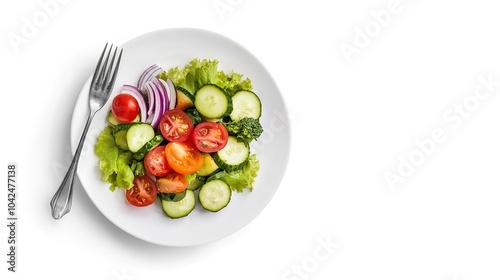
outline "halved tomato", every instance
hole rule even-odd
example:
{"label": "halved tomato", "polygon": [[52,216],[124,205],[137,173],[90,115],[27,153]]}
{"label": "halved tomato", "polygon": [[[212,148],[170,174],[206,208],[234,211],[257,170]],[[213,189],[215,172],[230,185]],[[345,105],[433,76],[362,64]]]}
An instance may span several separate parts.
{"label": "halved tomato", "polygon": [[147,173],[153,176],[160,177],[164,176],[173,169],[168,165],[167,159],[165,155],[165,146],[161,145],[154,148],[148,152],[144,158],[144,167]]}
{"label": "halved tomato", "polygon": [[157,189],[156,184],[147,174],[142,176],[136,176],[133,182],[134,186],[126,191],[126,198],[129,203],[135,206],[141,207],[151,205],[155,200],[157,196]]}
{"label": "halved tomato", "polygon": [[191,174],[197,171],[202,167],[204,159],[200,151],[190,142],[186,141],[187,142],[171,142],[166,145],[165,150],[165,154],[168,163],[171,168],[178,173],[183,174]]}
{"label": "halved tomato", "polygon": [[162,178],[158,178],[156,182],[158,192],[165,193],[171,193],[176,194],[181,193],[185,190],[186,190],[188,184],[187,180],[184,175],[178,173],[174,171],[171,171],[163,177]]}
{"label": "halved tomato", "polygon": [[202,122],[197,124],[193,131],[192,138],[195,145],[201,152],[210,153],[216,152],[220,150],[225,147],[228,141],[228,133],[225,127],[221,123],[211,122]]}
{"label": "halved tomato", "polygon": [[166,112],[165,112],[160,120],[159,126],[162,136],[166,139],[171,142],[182,142],[189,138],[188,137],[193,129],[193,125],[192,121],[187,114],[178,108],[175,108]]}

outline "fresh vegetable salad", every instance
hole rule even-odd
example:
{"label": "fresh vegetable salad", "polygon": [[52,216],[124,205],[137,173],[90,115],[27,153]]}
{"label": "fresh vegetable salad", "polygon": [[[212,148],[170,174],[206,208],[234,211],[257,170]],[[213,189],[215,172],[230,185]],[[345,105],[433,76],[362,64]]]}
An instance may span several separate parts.
{"label": "fresh vegetable salad", "polygon": [[123,189],[127,201],[132,205],[139,207],[151,206],[158,199],[164,213],[171,218],[179,218],[187,216],[194,209],[197,199],[203,208],[209,211],[216,212],[227,206],[234,191],[242,192],[246,189],[251,191],[260,166],[257,157],[250,149],[250,144],[264,132],[259,120],[262,110],[262,104],[257,94],[252,91],[251,80],[236,72],[226,73],[218,69],[218,60],[194,59],[182,68],[175,67],[166,71],[155,64],[144,70],[137,83],[123,85],[120,93],[114,97],[107,118],[108,124],[100,134],[94,148],[98,159],[103,181],[110,183],[110,190]]}

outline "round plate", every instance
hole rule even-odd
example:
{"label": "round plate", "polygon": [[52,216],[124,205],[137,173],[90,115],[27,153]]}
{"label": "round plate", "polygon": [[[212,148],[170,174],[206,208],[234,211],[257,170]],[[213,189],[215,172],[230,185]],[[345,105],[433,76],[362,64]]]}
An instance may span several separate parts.
{"label": "round plate", "polygon": [[[218,240],[237,232],[253,220],[271,200],[282,180],[288,163],[291,141],[290,123],[287,110],[282,96],[277,86],[264,66],[246,49],[228,38],[212,32],[196,29],[165,29],[145,34],[131,40],[123,45],[123,54],[122,61],[113,92],[106,105],[96,114],[89,130],[81,156],[77,174],[87,194],[102,214],[118,227],[136,237],[152,243],[168,246],[189,246],[198,245]],[[108,184],[102,181],[97,158],[93,151],[97,136],[107,124],[106,115],[110,109],[111,99],[120,91],[122,84],[136,84],[141,73],[152,64],[156,64],[166,70],[175,67],[183,67],[194,58],[205,59],[218,59],[219,68],[227,73],[233,70],[251,79],[255,92],[261,99],[263,106],[261,121],[264,131],[260,138],[251,145],[252,153],[256,153],[261,166],[252,192],[248,191],[241,193],[233,192],[231,201],[227,207],[216,213],[205,211],[198,203],[193,211],[186,217],[179,219],[171,219],[164,214],[158,200],[153,205],[141,208],[130,205],[125,198],[124,191],[119,189],[111,192]],[[75,151],[89,111],[88,104],[89,79],[82,89],[75,106],[71,128],[71,143],[73,151]]]}

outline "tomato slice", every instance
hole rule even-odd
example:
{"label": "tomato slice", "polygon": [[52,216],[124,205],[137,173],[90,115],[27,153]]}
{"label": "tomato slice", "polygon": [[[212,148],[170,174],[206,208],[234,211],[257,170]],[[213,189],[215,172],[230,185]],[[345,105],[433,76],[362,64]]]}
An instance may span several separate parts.
{"label": "tomato slice", "polygon": [[193,131],[192,138],[195,145],[201,152],[210,153],[216,152],[220,150],[225,147],[228,141],[228,133],[225,127],[221,123],[211,122],[202,122],[197,124]]}
{"label": "tomato slice", "polygon": [[148,152],[144,158],[144,167],[147,173],[153,176],[160,177],[164,176],[173,169],[168,165],[167,159],[165,155],[165,146],[161,145],[154,148]]}
{"label": "tomato slice", "polygon": [[178,173],[183,174],[191,174],[197,171],[202,167],[204,159],[200,151],[190,142],[185,141],[187,142],[171,142],[166,145],[165,150],[165,154],[169,165],[172,169]]}
{"label": "tomato slice", "polygon": [[113,116],[121,123],[132,123],[137,116],[139,112],[139,105],[137,100],[131,95],[122,93],[115,96],[112,102],[111,108]]}
{"label": "tomato slice", "polygon": [[157,189],[156,184],[147,174],[142,176],[136,176],[133,182],[134,186],[126,191],[126,198],[129,203],[135,206],[142,207],[150,205],[154,202],[157,196]]}
{"label": "tomato slice", "polygon": [[187,180],[184,175],[178,173],[174,171],[171,171],[163,177],[162,178],[158,178],[156,182],[158,192],[165,193],[172,193],[176,194],[181,193],[185,190],[186,190],[188,184]]}
{"label": "tomato slice", "polygon": [[162,136],[166,139],[171,142],[182,142],[189,138],[188,137],[193,129],[193,125],[192,121],[187,114],[178,108],[175,108],[166,112],[165,112],[161,119],[159,125]]}

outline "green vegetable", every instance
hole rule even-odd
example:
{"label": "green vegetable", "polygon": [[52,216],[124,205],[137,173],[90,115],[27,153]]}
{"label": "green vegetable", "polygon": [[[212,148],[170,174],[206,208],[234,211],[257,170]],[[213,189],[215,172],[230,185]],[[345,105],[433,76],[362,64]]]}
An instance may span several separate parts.
{"label": "green vegetable", "polygon": [[94,151],[99,160],[99,167],[101,171],[102,178],[105,182],[110,183],[110,190],[114,191],[117,188],[127,189],[133,186],[134,173],[129,165],[132,158],[132,152],[120,150],[115,143],[115,138],[113,135],[111,126],[109,124],[99,135],[96,143],[94,147]]}
{"label": "green vegetable", "polygon": [[193,190],[195,190],[202,186],[206,181],[207,179],[207,177],[201,176],[200,175],[196,173],[194,173],[190,174],[184,175],[188,183],[187,189],[195,191]]}
{"label": "green vegetable", "polygon": [[133,172],[136,176],[140,176],[144,175],[146,171],[145,170],[144,165],[142,160],[138,161],[133,159],[130,165],[130,166]]}
{"label": "green vegetable", "polygon": [[224,124],[229,134],[236,136],[237,139],[246,143],[250,143],[251,141],[256,139],[263,133],[263,129],[258,119],[251,118],[246,117],[238,121],[229,122]]}
{"label": "green vegetable", "polygon": [[224,89],[228,94],[232,95],[241,90],[251,90],[252,86],[251,81],[247,78],[243,78],[243,75],[233,71],[231,74],[226,74],[225,72],[218,69],[218,60],[209,60],[205,59],[201,60],[196,58],[189,62],[185,67],[181,69],[177,67],[171,69],[163,72],[158,75],[158,78],[165,80],[169,77],[177,87],[181,87],[193,94],[202,86],[208,84],[214,84]]}
{"label": "green vegetable", "polygon": [[203,121],[203,120],[200,113],[194,108],[188,108],[190,109],[186,109],[185,112],[190,118],[192,121],[194,126],[195,126],[199,123]]}
{"label": "green vegetable", "polygon": [[227,183],[221,180],[212,180],[212,181],[205,183],[200,189],[198,193],[198,198],[200,203],[204,209],[214,212],[217,212],[226,207],[230,201],[232,193],[231,189]]}
{"label": "green vegetable", "polygon": [[208,178],[207,182],[210,181],[219,179],[223,181],[229,185],[231,189],[238,192],[242,192],[246,188],[253,191],[253,184],[260,168],[260,164],[255,154],[252,154],[249,158],[247,164],[241,169],[235,171],[229,172],[223,171],[219,172]]}

